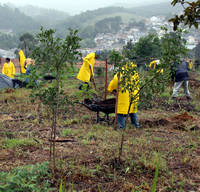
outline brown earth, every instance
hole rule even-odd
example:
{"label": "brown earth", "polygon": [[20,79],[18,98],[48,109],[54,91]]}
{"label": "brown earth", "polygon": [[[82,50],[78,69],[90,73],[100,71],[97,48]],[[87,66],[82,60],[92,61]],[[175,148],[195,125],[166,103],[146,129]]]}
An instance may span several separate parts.
{"label": "brown earth", "polygon": [[[169,103],[167,98],[156,98],[152,104],[150,109],[146,110],[141,107],[138,114],[140,129],[136,130],[130,123],[130,118],[125,136],[122,156],[119,158],[119,148],[121,141],[121,130],[115,130],[113,125],[110,125],[103,121],[97,124],[97,113],[80,104],[76,104],[73,113],[70,114],[63,111],[59,117],[59,121],[56,134],[56,149],[57,163],[56,180],[52,180],[52,186],[58,191],[61,177],[67,182],[66,190],[98,192],[99,191],[128,192],[133,190],[138,191],[151,191],[153,181],[158,160],[160,156],[160,165],[157,183],[156,191],[200,191],[200,122],[199,115],[200,110],[198,101],[200,95],[199,82],[194,79],[190,83],[190,89],[193,100],[187,101],[184,97],[180,97],[177,101]],[[28,100],[28,94],[22,89],[20,90],[0,92],[2,96],[0,100],[0,119],[1,123],[0,130],[0,141],[7,137],[8,139],[19,138],[33,138],[36,145],[13,148],[6,148],[0,145],[0,171],[8,171],[15,167],[30,164],[36,164],[49,160],[49,151],[51,127],[50,123],[51,119],[50,113],[45,113],[42,105],[39,101],[32,106]],[[114,114],[109,114],[110,118],[110,124],[114,118]],[[68,130],[65,136],[61,134],[63,130]],[[106,114],[101,112],[100,115],[102,117]]]}

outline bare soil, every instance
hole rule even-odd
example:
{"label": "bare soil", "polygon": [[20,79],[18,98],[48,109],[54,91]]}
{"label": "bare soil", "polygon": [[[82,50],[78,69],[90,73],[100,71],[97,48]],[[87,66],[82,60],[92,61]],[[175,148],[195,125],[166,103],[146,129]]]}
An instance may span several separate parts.
{"label": "bare soil", "polygon": [[[68,114],[63,111],[60,115],[57,129],[56,146],[57,165],[56,180],[52,180],[52,186],[58,192],[61,178],[67,181],[66,190],[100,192],[98,191],[128,192],[133,190],[138,191],[151,191],[153,181],[158,160],[160,156],[160,164],[156,190],[161,191],[200,191],[200,121],[199,117],[200,111],[199,105],[200,91],[200,82],[195,79],[196,75],[195,73],[189,83],[192,100],[188,101],[185,97],[180,97],[175,101],[169,102],[169,99],[158,97],[151,103],[151,107],[147,110],[139,107],[138,116],[140,129],[136,129],[132,127],[129,121],[125,136],[122,156],[119,159],[119,150],[121,139],[122,131],[114,129],[114,125],[110,125],[103,121],[97,124],[97,111],[92,111],[82,105],[76,104],[73,114]],[[18,92],[26,90],[10,90],[9,89],[0,92],[1,97],[0,102],[0,119],[1,123],[0,130],[0,140],[6,137],[10,139],[17,138],[33,138],[36,145],[13,148],[5,148],[0,144],[0,171],[8,171],[15,167],[44,162],[49,160],[49,151],[51,127],[51,118],[50,113],[45,113],[42,105],[39,101],[32,105],[28,99],[28,93],[22,94]],[[110,113],[110,124],[114,118],[114,114]],[[65,136],[61,134],[63,130],[69,130]],[[100,110],[100,116],[102,117],[106,114]]]}

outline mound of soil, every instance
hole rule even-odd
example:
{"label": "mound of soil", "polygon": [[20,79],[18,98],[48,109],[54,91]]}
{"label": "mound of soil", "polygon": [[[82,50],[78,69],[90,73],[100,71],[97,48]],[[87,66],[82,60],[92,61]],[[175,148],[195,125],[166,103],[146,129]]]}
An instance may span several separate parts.
{"label": "mound of soil", "polygon": [[173,117],[172,119],[185,121],[193,119],[193,116],[188,115],[188,113],[186,112],[184,113],[183,113],[179,115]]}

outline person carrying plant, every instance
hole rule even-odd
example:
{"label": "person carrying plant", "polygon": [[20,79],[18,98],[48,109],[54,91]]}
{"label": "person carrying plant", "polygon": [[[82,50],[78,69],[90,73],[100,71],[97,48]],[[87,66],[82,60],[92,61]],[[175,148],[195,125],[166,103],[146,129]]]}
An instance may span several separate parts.
{"label": "person carrying plant", "polygon": [[11,61],[10,58],[6,58],[6,63],[4,63],[2,70],[2,74],[3,74],[9,77],[14,78],[15,73],[15,69],[14,65]]}
{"label": "person carrying plant", "polygon": [[174,82],[174,85],[172,97],[175,100],[177,98],[180,87],[183,86],[185,97],[189,100],[191,99],[190,94],[188,87],[189,75],[188,70],[189,72],[189,64],[183,60],[178,61],[180,62],[175,62],[171,69],[172,71],[172,82]]}
{"label": "person carrying plant", "polygon": [[[95,87],[95,83],[93,77],[94,76],[93,69],[95,63],[95,59],[98,59],[100,57],[101,53],[101,51],[97,51],[94,53],[89,53],[83,60],[83,65],[81,67],[79,72],[77,76],[77,79],[81,80],[83,83],[88,85],[89,81],[91,81],[92,80]],[[84,84],[80,85],[79,89],[81,90],[83,86],[83,85]]]}
{"label": "person carrying plant", "polygon": [[[117,122],[120,129],[122,129],[125,127],[125,123],[128,113],[129,108],[130,105],[130,108],[129,114],[131,121],[131,122],[138,130],[139,126],[139,125],[137,117],[137,105],[139,98],[139,93],[138,95],[139,87],[139,76],[137,72],[135,71],[134,70],[134,74],[131,78],[132,80],[130,81],[135,83],[134,88],[134,90],[130,91],[126,90],[125,92],[122,84],[119,84],[119,85],[118,104],[117,105]],[[111,92],[113,92],[116,88],[117,90],[118,82],[118,72],[111,81],[108,87],[108,91]],[[120,76],[119,83],[123,77],[123,74],[120,73]],[[136,65],[132,63],[131,64],[132,67],[136,67]],[[130,104],[130,99],[133,98],[133,100],[131,104],[131,107]]]}

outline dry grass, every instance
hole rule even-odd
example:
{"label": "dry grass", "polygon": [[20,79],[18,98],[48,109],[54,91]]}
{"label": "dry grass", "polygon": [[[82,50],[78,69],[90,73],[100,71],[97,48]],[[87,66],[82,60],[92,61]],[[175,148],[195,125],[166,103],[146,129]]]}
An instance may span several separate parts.
{"label": "dry grass", "polygon": [[[160,159],[160,164],[157,185],[157,191],[196,191],[200,190],[200,132],[199,107],[194,107],[199,105],[198,97],[200,93],[195,85],[190,87],[192,95],[196,95],[192,101],[179,100],[178,103],[173,103],[168,97],[159,97],[153,104],[154,107],[148,110],[140,108],[138,113],[138,117],[141,129],[137,130],[131,125],[129,120],[124,143],[122,158],[118,159],[121,134],[121,130],[114,130],[113,125],[108,125],[104,121],[100,124],[96,124],[96,113],[89,110],[83,106],[75,105],[74,114],[69,114],[65,111],[60,111],[57,130],[57,139],[64,139],[68,142],[56,142],[57,158],[57,181],[53,185],[58,188],[60,183],[60,179],[63,178],[67,180],[67,190],[81,191],[149,191],[152,185],[158,159]],[[1,122],[0,127],[0,171],[8,171],[14,167],[29,164],[34,164],[48,161],[49,153],[49,140],[51,129],[51,113],[46,110],[42,103],[37,100],[35,104],[31,104],[29,97],[30,90],[24,89],[19,89],[15,90],[1,90],[0,105],[0,118]],[[32,140],[33,142],[18,146],[5,148],[5,141],[14,140],[18,141],[24,139]],[[65,83],[66,90],[71,96],[77,89],[78,85],[77,80],[72,79]],[[183,115],[184,112],[193,117],[189,120],[180,119],[178,115]],[[102,91],[102,99],[105,94]],[[96,86],[100,87],[99,81]],[[108,95],[108,97],[113,97],[113,95]]]}

